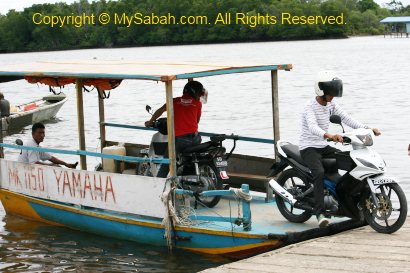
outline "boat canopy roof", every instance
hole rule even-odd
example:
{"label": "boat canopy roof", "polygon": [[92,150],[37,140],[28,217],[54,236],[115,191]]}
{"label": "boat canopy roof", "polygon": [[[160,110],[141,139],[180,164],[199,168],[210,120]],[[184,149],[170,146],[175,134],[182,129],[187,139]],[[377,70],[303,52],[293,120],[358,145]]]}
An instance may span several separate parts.
{"label": "boat canopy roof", "polygon": [[195,78],[226,74],[276,70],[288,70],[292,69],[292,64],[280,64],[276,65],[270,64],[219,64],[213,63],[209,64],[200,62],[170,62],[166,63],[162,62],[152,61],[131,60],[127,61],[77,60],[68,60],[64,61],[40,61],[32,63],[28,63],[7,65],[2,65],[0,69],[0,82],[4,82],[14,80],[21,79],[25,77],[67,77],[83,79],[135,79],[161,81]]}

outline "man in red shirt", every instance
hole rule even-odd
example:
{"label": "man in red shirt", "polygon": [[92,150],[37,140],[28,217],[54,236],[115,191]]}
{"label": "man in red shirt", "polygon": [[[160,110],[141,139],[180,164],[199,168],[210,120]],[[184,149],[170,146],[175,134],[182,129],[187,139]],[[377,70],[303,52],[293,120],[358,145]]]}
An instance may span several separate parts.
{"label": "man in red shirt", "polygon": [[[198,124],[200,120],[202,109],[202,105],[200,98],[205,94],[205,90],[200,82],[196,81],[189,81],[184,87],[182,97],[173,98],[174,117],[175,143],[176,154],[181,153],[185,148],[196,145],[201,143],[201,138],[198,132]],[[155,120],[159,118],[166,110],[166,104],[165,104],[153,114],[150,120],[145,122],[145,127],[152,127]],[[162,164],[157,175],[159,177],[166,177],[169,171],[169,164]],[[165,156],[167,159],[168,155],[168,151],[167,149]]]}

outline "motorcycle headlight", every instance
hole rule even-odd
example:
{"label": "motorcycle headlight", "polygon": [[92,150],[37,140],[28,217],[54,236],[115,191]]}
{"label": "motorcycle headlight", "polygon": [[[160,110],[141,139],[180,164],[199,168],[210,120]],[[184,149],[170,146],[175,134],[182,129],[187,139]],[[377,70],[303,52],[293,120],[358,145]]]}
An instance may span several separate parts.
{"label": "motorcycle headlight", "polygon": [[366,160],[359,158],[356,159],[365,166],[370,168],[377,169],[378,169],[375,165],[371,163]]}
{"label": "motorcycle headlight", "polygon": [[365,146],[372,146],[373,144],[373,139],[370,133],[369,133],[365,135],[356,135],[357,138],[360,139]]}

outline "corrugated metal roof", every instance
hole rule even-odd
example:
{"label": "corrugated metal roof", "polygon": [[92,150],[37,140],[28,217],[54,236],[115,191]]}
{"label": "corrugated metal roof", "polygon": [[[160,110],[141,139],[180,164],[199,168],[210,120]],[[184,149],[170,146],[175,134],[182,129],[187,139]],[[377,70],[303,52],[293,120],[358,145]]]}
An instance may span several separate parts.
{"label": "corrugated metal roof", "polygon": [[268,64],[225,64],[183,63],[163,63],[151,61],[112,61],[90,60],[70,60],[68,61],[43,61],[34,63],[7,65],[0,67],[0,77],[13,77],[36,76],[59,77],[68,77],[92,79],[104,78],[117,79],[142,79],[160,81],[164,81],[193,78],[236,73],[276,70],[289,70],[293,68],[291,64],[270,65]]}
{"label": "corrugated metal roof", "polygon": [[380,21],[382,23],[410,23],[410,16],[406,16],[402,17],[388,17]]}

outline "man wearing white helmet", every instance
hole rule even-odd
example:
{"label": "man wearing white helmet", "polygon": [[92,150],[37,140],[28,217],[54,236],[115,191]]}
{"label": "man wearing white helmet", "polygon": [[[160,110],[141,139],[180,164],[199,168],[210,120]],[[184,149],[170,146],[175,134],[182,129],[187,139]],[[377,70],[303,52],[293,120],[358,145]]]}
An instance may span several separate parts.
{"label": "man wearing white helmet", "polygon": [[[355,129],[360,128],[369,128],[369,127],[353,119],[336,103],[332,101],[334,97],[342,97],[343,91],[343,82],[334,71],[321,71],[318,74],[315,84],[316,97],[310,101],[305,107],[302,116],[302,130],[299,142],[300,153],[304,161],[311,171],[313,177],[316,208],[315,208],[319,226],[324,227],[330,223],[330,219],[326,217],[324,205],[324,168],[322,164],[322,158],[335,158],[335,152],[340,150],[328,145],[327,138],[337,142],[343,142],[342,136],[338,134],[332,134],[328,132],[330,121],[329,119],[331,115],[339,115],[343,123]],[[380,135],[380,131],[376,128],[373,129],[375,136]]]}

